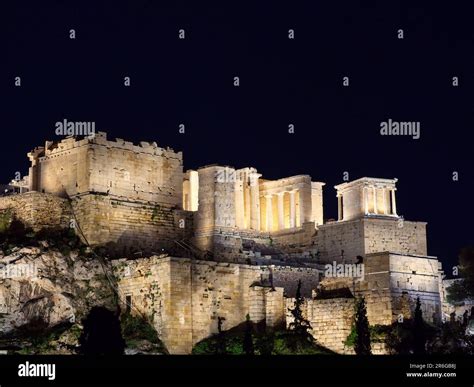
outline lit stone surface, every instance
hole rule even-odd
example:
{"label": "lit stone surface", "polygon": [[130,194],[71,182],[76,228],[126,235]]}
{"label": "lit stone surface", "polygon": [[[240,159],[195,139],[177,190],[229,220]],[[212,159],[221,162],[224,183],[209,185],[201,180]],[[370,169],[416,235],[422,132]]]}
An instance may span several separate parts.
{"label": "lit stone surface", "polygon": [[[390,324],[398,318],[411,316],[416,298],[420,298],[425,319],[431,321],[440,320],[443,289],[441,263],[434,257],[427,256],[426,223],[406,221],[398,216],[395,192],[397,179],[364,178],[337,185],[338,221],[323,221],[323,182],[313,182],[309,175],[298,175],[270,181],[263,178],[255,168],[241,168],[213,165],[183,172],[181,153],[146,142],[135,145],[122,139],[108,140],[100,131],[95,138],[78,140],[68,138],[58,143],[48,142],[29,153],[31,164],[28,178],[17,183],[20,194],[0,198],[0,214],[6,218],[13,215],[35,230],[43,228],[69,228],[73,219],[77,224],[76,231],[92,245],[105,245],[129,258],[136,257],[137,250],[152,257],[114,261],[122,302],[129,296],[136,312],[147,315],[171,353],[189,353],[193,345],[217,331],[217,317],[225,318],[223,328],[228,329],[244,322],[247,314],[255,322],[265,320],[270,327],[290,323],[286,310],[293,301],[298,280],[302,280],[302,293],[306,300],[304,312],[313,324],[313,334],[320,343],[339,353],[353,353],[342,344],[349,333],[353,310],[354,296],[364,295],[370,324]],[[324,263],[353,263],[360,259],[364,265],[364,279],[325,277]],[[312,297],[313,291],[343,290],[347,296],[324,299]],[[4,293],[0,292],[0,308],[8,303]],[[386,349],[377,343],[373,353],[385,353]],[[176,258],[169,258],[176,251],[183,254]]]}
{"label": "lit stone surface", "polygon": [[[307,290],[317,286],[317,270],[286,267],[254,266],[191,260],[182,258],[154,257],[143,259],[114,261],[115,271],[119,279],[119,287],[123,303],[127,296],[131,296],[132,305],[136,310],[150,318],[168,349],[172,353],[189,353],[193,345],[217,331],[217,317],[225,318],[223,328],[228,329],[242,323],[248,313],[253,322],[264,320],[268,326],[277,326],[285,323],[284,290],[293,295],[299,278],[313,278],[313,282],[305,281]],[[274,290],[268,283],[270,272],[274,273]],[[262,281],[267,284],[262,287]]]}
{"label": "lit stone surface", "polygon": [[337,193],[339,209],[339,220],[352,220],[367,215],[380,215],[397,217],[395,195],[396,190],[395,185],[398,179],[387,179],[369,178],[365,177],[354,181],[345,183],[335,186]]}

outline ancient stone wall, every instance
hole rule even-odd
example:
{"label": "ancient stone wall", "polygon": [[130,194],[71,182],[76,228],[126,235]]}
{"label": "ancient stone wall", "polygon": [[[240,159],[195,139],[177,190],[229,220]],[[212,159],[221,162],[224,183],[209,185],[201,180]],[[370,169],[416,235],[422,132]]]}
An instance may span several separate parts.
{"label": "ancient stone wall", "polygon": [[214,235],[215,227],[231,228],[235,227],[235,211],[234,192],[235,184],[232,179],[226,180],[228,167],[210,166],[199,169],[199,194],[198,192],[199,202],[198,210],[195,214],[195,237],[194,242],[200,249],[213,251],[214,247],[213,239]]}
{"label": "ancient stone wall", "polygon": [[90,162],[87,150],[90,145],[91,140],[85,139],[77,141],[73,138],[67,138],[57,143],[47,141],[44,147],[40,147],[29,153],[28,155],[32,163],[29,173],[30,190],[49,193],[60,196],[71,196],[81,192],[85,192],[89,190],[90,184]]}
{"label": "ancient stone wall", "polygon": [[115,198],[109,195],[85,195],[75,197],[73,201],[78,225],[90,244],[95,245],[108,245],[113,251],[125,254],[140,251],[147,253],[160,253],[162,248],[167,250],[175,248],[175,241],[191,238],[193,228],[193,213],[173,208],[168,205],[161,205],[153,203],[124,200],[120,198]]}
{"label": "ancient stone wall", "polygon": [[22,194],[0,197],[0,211],[11,210],[12,214],[15,216],[27,226],[32,228],[37,231],[43,228],[65,228],[69,227],[72,216],[71,208],[67,200],[50,194],[35,192],[28,192]]}
{"label": "ancient stone wall", "polygon": [[[398,300],[392,297],[392,293],[387,286],[389,282],[389,272],[383,272],[381,273],[376,273],[372,276],[365,276],[365,280],[354,280],[351,278],[324,278],[321,282],[322,287],[324,288],[323,292],[327,294],[345,288],[353,295],[357,297],[363,296],[365,301],[368,319],[370,325],[390,325],[398,316],[392,312]],[[366,278],[372,278],[369,280]]]}
{"label": "ancient stone wall", "polygon": [[[284,298],[284,292],[291,295],[291,290],[283,288],[305,276],[303,271],[287,267],[257,267],[253,266],[190,260],[181,258],[159,257],[143,259],[114,261],[124,309],[126,301],[131,302],[133,313],[141,313],[149,318],[154,324],[160,336],[171,353],[189,353],[193,345],[205,338],[217,332],[218,317],[223,318],[222,328],[226,330],[243,323],[248,313],[253,322],[265,320],[268,326],[278,326],[283,323],[289,324],[291,320],[289,309],[294,308],[294,298]],[[303,313],[310,321],[313,328],[312,334],[320,344],[338,353],[353,353],[352,349],[344,347],[344,343],[351,330],[351,326],[354,310],[354,298],[343,298],[321,299],[306,298],[303,308]],[[385,316],[385,309],[391,312],[390,297],[386,301],[383,292],[365,293],[369,321],[370,325],[391,323],[391,318],[384,320],[380,315]],[[289,276],[289,281],[273,287],[261,283],[267,283],[270,274],[272,270],[275,283],[279,276]],[[374,344],[374,353],[385,353],[385,349]]]}
{"label": "ancient stone wall", "polygon": [[349,299],[337,298],[339,299],[317,300],[312,300],[308,306],[311,311],[309,318],[313,329],[312,332],[316,340],[322,345],[338,353],[344,353],[346,350],[344,343],[351,330],[352,322],[354,311],[354,299]]}
{"label": "ancient stone wall", "polygon": [[362,220],[352,220],[354,221],[332,222],[319,226],[316,234],[314,238],[315,245],[320,255],[320,261],[324,263],[342,262],[341,254],[343,250],[346,262],[353,262],[358,255],[364,256],[364,230]]}
{"label": "ancient stone wall", "polygon": [[[125,273],[120,276],[120,288],[123,294],[131,296],[131,303],[148,316],[154,314],[161,317],[157,320],[153,320],[161,332],[161,338],[171,353],[190,353],[193,345],[212,334],[217,332],[218,317],[224,318],[223,329],[228,329],[244,321],[246,315],[250,310],[251,285],[260,280],[260,269],[228,264],[200,261],[178,258],[153,258],[148,261],[140,259],[135,261],[127,261],[125,265],[130,267],[130,274]],[[143,296],[153,284],[163,289],[154,305],[144,302]],[[141,273],[137,273],[135,266],[145,266]]]}
{"label": "ancient stone wall", "polygon": [[388,258],[390,262],[390,286],[392,299],[399,300],[393,311],[393,315],[405,315],[403,297],[408,297],[411,313],[415,310],[416,298],[420,298],[422,312],[424,320],[434,323],[441,321],[441,305],[440,288],[442,273],[440,264],[435,257],[415,256],[409,256],[394,254],[390,254]]}
{"label": "ancient stone wall", "polygon": [[295,297],[298,283],[298,280],[301,280],[301,296],[310,298],[313,290],[318,286],[320,274],[317,270],[312,268],[300,267],[278,266],[275,265],[270,267],[272,268],[273,284],[274,286],[283,288],[285,297]]}
{"label": "ancient stone wall", "polygon": [[[292,293],[299,278],[310,288],[311,269],[302,269],[287,267],[254,266],[165,257],[152,257],[144,259],[114,261],[124,308],[127,296],[129,296],[135,312],[150,316],[168,349],[173,353],[188,353],[197,342],[217,332],[218,317],[224,318],[222,329],[227,330],[244,322],[248,313],[254,322],[265,320],[267,325],[274,326],[284,323],[285,309],[283,292]],[[270,275],[273,275],[274,287],[270,286]],[[313,277],[317,283],[317,271]]]}
{"label": "ancient stone wall", "polygon": [[357,256],[371,253],[388,251],[403,254],[411,254],[426,255],[427,251],[426,236],[426,223],[420,222],[401,221],[397,219],[377,218],[364,218],[348,221],[332,222],[319,226],[313,242],[320,253],[321,263],[342,262],[341,253],[343,249],[345,262],[354,262]]}
{"label": "ancient stone wall", "polygon": [[[313,237],[315,233],[314,223],[308,222],[301,227],[290,230],[284,230],[271,233],[248,230],[226,227],[216,227],[212,229],[204,230],[197,228],[195,231],[193,240],[194,244],[202,249],[213,251],[216,260],[228,262],[245,263],[247,258],[243,254],[245,240],[252,241],[258,245],[265,246],[272,248],[276,251],[282,253],[300,252],[306,248],[310,250],[314,249],[313,242]],[[195,214],[195,220],[197,215]]]}
{"label": "ancient stone wall", "polygon": [[405,318],[411,318],[414,310],[417,297],[420,298],[424,319],[430,322],[437,322],[441,317],[441,304],[439,287],[441,275],[439,264],[436,258],[424,256],[411,256],[387,253],[367,254],[364,260],[364,278],[354,280],[350,278],[325,278],[320,282],[326,291],[337,289],[346,288],[357,296],[364,296],[366,302],[368,319],[371,325],[383,325],[390,324],[398,319],[401,315]]}
{"label": "ancient stone wall", "polygon": [[388,251],[403,254],[408,254],[427,255],[426,228],[426,222],[399,221],[398,219],[369,218],[363,220],[364,228],[365,254]]}
{"label": "ancient stone wall", "polygon": [[119,281],[119,292],[122,304],[122,311],[130,310],[133,314],[138,314],[147,318],[152,322],[160,337],[164,336],[167,323],[167,318],[170,314],[169,310],[170,304],[163,301],[169,299],[170,291],[170,269],[169,260],[155,256],[144,259],[128,260],[124,259],[112,261],[115,274]]}
{"label": "ancient stone wall", "polygon": [[156,143],[141,142],[139,146],[121,139],[107,140],[106,133],[100,132],[92,138],[87,138],[80,140],[68,138],[58,143],[47,142],[45,147],[29,154],[32,161],[30,172],[31,190],[50,193],[61,196],[67,195],[72,196],[89,192],[108,193],[115,196],[138,200],[143,200],[182,207],[182,187],[183,181],[182,158],[181,152],[177,153],[172,150],[158,147]]}
{"label": "ancient stone wall", "polygon": [[[307,299],[303,307],[303,314],[310,322],[312,328],[311,333],[319,344],[337,353],[353,353],[352,349],[345,346],[344,343],[348,335],[350,334],[354,312],[354,298],[334,298],[332,299]],[[287,327],[293,320],[290,310],[294,308],[295,299],[291,298],[285,299],[287,312],[286,317]]]}
{"label": "ancient stone wall", "polygon": [[271,234],[271,238],[276,246],[277,246],[283,250],[288,252],[292,251],[292,247],[296,247],[297,249],[301,250],[302,247],[311,247],[312,243],[312,239],[316,234],[314,222],[307,222],[301,227],[290,230],[283,230],[275,232]]}

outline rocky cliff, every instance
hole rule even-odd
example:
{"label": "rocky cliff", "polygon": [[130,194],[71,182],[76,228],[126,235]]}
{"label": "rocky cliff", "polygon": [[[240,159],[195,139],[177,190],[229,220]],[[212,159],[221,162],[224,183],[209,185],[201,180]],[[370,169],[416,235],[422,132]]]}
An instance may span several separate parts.
{"label": "rocky cliff", "polygon": [[[117,299],[110,272],[110,263],[100,258],[80,242],[71,230],[52,230],[34,233],[13,220],[6,231],[0,234],[0,347],[9,347],[13,339],[17,343],[22,337],[31,344],[31,338],[38,335],[45,335],[59,327],[63,333],[73,327],[73,332],[80,333],[81,328],[80,323],[94,306],[104,307],[112,311],[117,311]],[[70,338],[65,338],[66,346]]]}

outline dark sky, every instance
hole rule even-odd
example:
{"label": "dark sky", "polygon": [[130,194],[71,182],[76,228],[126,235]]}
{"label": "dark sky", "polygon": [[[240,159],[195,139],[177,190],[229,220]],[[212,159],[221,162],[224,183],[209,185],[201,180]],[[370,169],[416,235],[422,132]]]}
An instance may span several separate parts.
{"label": "dark sky", "polygon": [[[349,172],[351,180],[364,176],[398,178],[397,209],[408,220],[428,221],[428,254],[439,256],[447,268],[456,262],[460,247],[474,244],[473,155],[474,25],[472,21],[473,10],[459,3],[427,1],[423,3],[384,1],[283,1],[259,1],[257,5],[241,1],[197,2],[119,1],[18,1],[2,5],[0,76],[1,125],[0,182],[8,182],[16,171],[28,172],[27,151],[47,140],[56,140],[54,123],[66,118],[71,121],[95,121],[97,130],[107,131],[110,138],[119,137],[134,141],[149,140],[184,152],[185,169],[216,163],[238,167],[253,166],[270,179],[297,174],[310,174],[314,180],[325,182],[325,218],[338,216],[334,185],[342,182],[344,170]],[[421,126],[421,138],[380,136],[380,122],[390,119],[397,121],[419,121]],[[186,30],[186,40],[178,40],[178,29]],[[186,135],[177,133],[180,122],[186,125]],[[124,87],[123,77],[131,76],[131,87]],[[288,29],[295,29],[295,40],[288,40]],[[14,87],[15,76],[21,76],[22,87]],[[233,87],[233,76],[240,76],[240,87]],[[350,87],[341,85],[344,75],[350,78]],[[76,29],[76,40],[69,39],[69,29]],[[459,87],[452,87],[452,76],[459,77]],[[459,182],[452,181],[452,171],[459,171]],[[288,134],[289,123],[295,124],[295,135]],[[398,39],[397,29],[404,29],[404,40]]]}

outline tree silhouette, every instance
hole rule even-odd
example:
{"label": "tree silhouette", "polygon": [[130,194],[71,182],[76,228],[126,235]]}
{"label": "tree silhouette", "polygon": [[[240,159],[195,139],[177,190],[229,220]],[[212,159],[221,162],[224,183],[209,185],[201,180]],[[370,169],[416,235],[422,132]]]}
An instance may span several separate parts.
{"label": "tree silhouette", "polygon": [[354,347],[355,353],[358,355],[370,355],[371,351],[370,332],[366,309],[365,301],[364,297],[360,297],[357,301],[356,306],[355,325],[355,329],[356,335]]}
{"label": "tree silhouette", "polygon": [[252,322],[250,321],[250,317],[248,313],[246,316],[246,321],[244,337],[243,342],[243,349],[246,355],[254,355],[254,350],[252,334]]}
{"label": "tree silhouette", "polygon": [[462,248],[459,257],[459,273],[460,277],[459,280],[454,282],[451,286],[447,288],[447,298],[448,302],[452,303],[464,301],[465,299],[474,298],[474,246]]}
{"label": "tree silhouette", "polygon": [[216,354],[218,355],[222,355],[227,353],[227,345],[225,335],[222,328],[223,321],[226,319],[223,317],[218,316],[218,330],[216,346]]}
{"label": "tree silhouette", "polygon": [[299,279],[296,292],[294,308],[289,310],[293,317],[293,321],[289,325],[290,330],[292,330],[295,335],[312,342],[314,339],[310,332],[309,332],[312,328],[310,323],[303,315],[302,307],[304,303],[304,299],[301,295],[301,281]]}
{"label": "tree silhouette", "polygon": [[414,354],[425,354],[426,352],[425,346],[426,342],[426,338],[425,325],[422,314],[421,305],[419,297],[417,297],[416,306],[414,315],[413,328],[413,338],[414,336],[413,350]]}
{"label": "tree silhouette", "polygon": [[79,339],[80,349],[80,353],[88,355],[118,355],[123,354],[125,347],[125,342],[121,333],[120,321],[117,315],[106,308],[100,307],[94,307],[83,321],[83,332]]}

